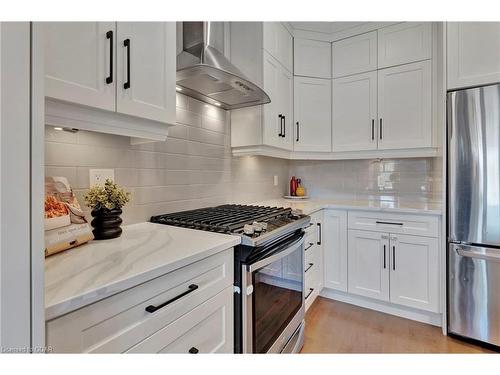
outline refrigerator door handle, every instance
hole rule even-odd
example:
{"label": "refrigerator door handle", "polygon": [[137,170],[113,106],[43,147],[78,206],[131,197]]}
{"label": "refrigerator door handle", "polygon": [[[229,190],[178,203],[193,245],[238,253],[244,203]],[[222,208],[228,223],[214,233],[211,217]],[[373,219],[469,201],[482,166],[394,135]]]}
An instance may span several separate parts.
{"label": "refrigerator door handle", "polygon": [[458,255],[465,257],[473,258],[491,261],[500,262],[500,251],[496,251],[487,249],[485,248],[481,248],[483,252],[475,251],[465,250],[462,248],[457,248],[456,251]]}

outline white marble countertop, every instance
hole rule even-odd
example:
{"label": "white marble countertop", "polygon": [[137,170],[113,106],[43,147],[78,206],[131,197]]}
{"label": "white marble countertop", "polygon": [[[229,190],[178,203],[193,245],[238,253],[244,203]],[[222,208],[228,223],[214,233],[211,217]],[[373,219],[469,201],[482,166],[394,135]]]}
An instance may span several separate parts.
{"label": "white marble countertop", "polygon": [[381,200],[355,199],[348,200],[336,199],[312,199],[296,200],[284,198],[269,200],[253,203],[259,205],[289,207],[293,209],[300,210],[305,214],[310,214],[325,208],[356,210],[367,210],[388,212],[433,215],[442,215],[443,211],[442,205],[438,203],[418,202],[387,201]]}
{"label": "white marble countertop", "polygon": [[81,246],[47,258],[45,264],[45,296],[46,320],[52,319],[177,269],[239,244],[241,239],[236,236],[207,232],[146,222],[123,227],[123,235],[115,240],[93,241]]}

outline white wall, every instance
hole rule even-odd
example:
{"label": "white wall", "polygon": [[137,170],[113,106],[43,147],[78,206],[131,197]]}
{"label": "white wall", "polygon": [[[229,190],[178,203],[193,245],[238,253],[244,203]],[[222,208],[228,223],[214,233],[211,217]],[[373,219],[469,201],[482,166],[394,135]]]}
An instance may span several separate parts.
{"label": "white wall", "polygon": [[9,351],[13,349],[25,350],[30,347],[30,142],[30,32],[29,23],[4,23],[0,23],[0,229],[0,351]]}

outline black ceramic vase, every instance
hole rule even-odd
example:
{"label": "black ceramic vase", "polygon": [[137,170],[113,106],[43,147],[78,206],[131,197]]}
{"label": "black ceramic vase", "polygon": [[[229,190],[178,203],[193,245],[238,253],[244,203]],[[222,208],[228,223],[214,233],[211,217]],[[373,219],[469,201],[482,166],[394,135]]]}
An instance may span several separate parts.
{"label": "black ceramic vase", "polygon": [[90,222],[93,228],[94,239],[99,240],[110,239],[119,237],[123,231],[120,227],[122,220],[119,216],[123,213],[121,209],[114,209],[110,210],[106,208],[100,208],[98,209],[93,209],[91,213],[93,220]]}

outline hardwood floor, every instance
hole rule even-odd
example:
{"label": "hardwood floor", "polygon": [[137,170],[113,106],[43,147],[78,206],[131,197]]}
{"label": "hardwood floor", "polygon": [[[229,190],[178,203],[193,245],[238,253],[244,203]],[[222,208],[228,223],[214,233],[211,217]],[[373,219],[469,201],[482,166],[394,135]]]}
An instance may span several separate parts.
{"label": "hardwood floor", "polygon": [[323,298],[318,297],[306,314],[305,342],[301,353],[308,353],[489,353],[490,351],[443,335],[440,328],[351,305]]}

